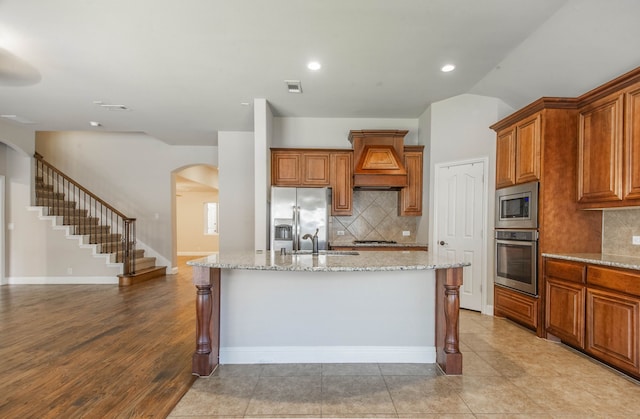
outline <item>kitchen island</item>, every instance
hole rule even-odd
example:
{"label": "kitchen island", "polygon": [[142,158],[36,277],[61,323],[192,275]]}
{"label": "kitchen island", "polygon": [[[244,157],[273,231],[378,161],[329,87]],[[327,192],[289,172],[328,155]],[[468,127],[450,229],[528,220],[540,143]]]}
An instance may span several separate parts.
{"label": "kitchen island", "polygon": [[202,376],[210,375],[219,363],[359,362],[437,362],[446,374],[462,374],[462,358],[458,345],[459,288],[462,283],[463,269],[469,262],[438,259],[436,255],[426,252],[371,251],[363,252],[322,252],[318,255],[248,252],[217,254],[188,262],[193,268],[193,282],[197,289],[196,308],[196,348],[192,362],[192,373]]}

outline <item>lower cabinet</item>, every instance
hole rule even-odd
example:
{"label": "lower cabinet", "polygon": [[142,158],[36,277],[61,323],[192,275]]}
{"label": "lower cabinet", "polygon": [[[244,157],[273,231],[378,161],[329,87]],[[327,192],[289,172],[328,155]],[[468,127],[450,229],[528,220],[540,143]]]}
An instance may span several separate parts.
{"label": "lower cabinet", "polygon": [[565,343],[578,348],[590,355],[635,377],[640,377],[640,272],[545,258],[545,328],[546,332],[560,339]]}
{"label": "lower cabinet", "polygon": [[585,348],[586,352],[612,365],[636,375],[640,372],[638,354],[639,339],[638,330],[638,320],[640,309],[640,299],[624,296],[617,293],[602,290],[590,289],[587,292],[587,308],[586,312],[587,330],[587,343]]}
{"label": "lower cabinet", "polygon": [[506,317],[534,330],[538,329],[538,298],[530,296],[496,285],[494,287],[494,315],[498,317]]}
{"label": "lower cabinet", "polygon": [[545,330],[570,345],[583,349],[585,332],[584,316],[585,310],[585,282],[586,265],[581,263],[545,259]]}

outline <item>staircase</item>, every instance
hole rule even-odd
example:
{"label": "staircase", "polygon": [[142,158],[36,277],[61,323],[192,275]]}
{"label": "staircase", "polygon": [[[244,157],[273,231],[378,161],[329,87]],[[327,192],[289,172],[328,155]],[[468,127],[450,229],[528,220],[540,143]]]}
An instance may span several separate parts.
{"label": "staircase", "polygon": [[45,161],[40,155],[36,154],[35,206],[43,207],[46,215],[55,216],[57,225],[68,226],[71,235],[82,236],[84,242],[95,246],[96,253],[109,254],[109,263],[123,263],[123,273],[118,276],[120,286],[126,286],[155,278],[165,276],[166,266],[156,266],[156,257],[145,257],[144,249],[135,249],[135,219],[127,218],[93,194]]}

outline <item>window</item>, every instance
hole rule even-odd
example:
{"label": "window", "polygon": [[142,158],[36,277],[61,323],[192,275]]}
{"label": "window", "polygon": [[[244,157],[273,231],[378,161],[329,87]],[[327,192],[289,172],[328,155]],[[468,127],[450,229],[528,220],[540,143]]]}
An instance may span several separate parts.
{"label": "window", "polygon": [[213,235],[218,234],[218,204],[214,202],[204,202],[204,235]]}

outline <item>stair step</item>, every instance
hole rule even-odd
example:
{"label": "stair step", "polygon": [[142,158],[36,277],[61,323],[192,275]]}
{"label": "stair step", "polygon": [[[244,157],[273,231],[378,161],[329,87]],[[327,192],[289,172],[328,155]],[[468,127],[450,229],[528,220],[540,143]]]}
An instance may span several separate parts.
{"label": "stair step", "polygon": [[166,276],[166,266],[158,266],[156,267],[140,270],[136,270],[136,273],[132,274],[124,274],[118,275],[119,279],[119,286],[127,286],[134,285],[141,282],[156,278]]}
{"label": "stair step", "polygon": [[55,192],[52,190],[40,190],[36,189],[36,197],[38,198],[42,198],[58,200],[63,200],[65,196],[65,193],[59,192]]}
{"label": "stair step", "polygon": [[63,225],[97,225],[99,222],[99,218],[95,217],[77,216],[63,216]]}
{"label": "stair step", "polygon": [[74,234],[79,235],[84,235],[88,234],[93,235],[104,235],[109,234],[110,230],[110,226],[92,224],[80,225],[76,225],[74,230],[75,230]]}
{"label": "stair step", "polygon": [[35,187],[36,192],[39,191],[52,191],[54,188],[54,186],[49,184],[40,183],[36,182]]}
{"label": "stair step", "polygon": [[114,241],[110,242],[106,242],[100,243],[99,252],[102,253],[115,253],[119,252],[123,250],[123,243],[120,241]]}
{"label": "stair step", "polygon": [[155,266],[156,258],[154,257],[144,257],[140,258],[137,258],[135,262],[135,267],[136,271],[138,271],[154,267]]}
{"label": "stair step", "polygon": [[76,202],[72,201],[68,201],[60,199],[50,198],[36,198],[36,206],[44,206],[62,208],[76,208]]}
{"label": "stair step", "polygon": [[[116,242],[121,240],[122,234],[118,233],[109,233],[107,234],[90,234],[89,239],[89,244],[107,243]],[[108,252],[111,253],[113,252]]]}
{"label": "stair step", "polygon": [[52,207],[50,206],[48,211],[48,215],[59,216],[67,216],[82,217],[86,217],[88,211],[85,209],[80,209],[64,207],[55,207],[57,206]]}
{"label": "stair step", "polygon": [[[120,250],[116,252],[115,253],[115,262],[120,263],[122,263],[124,256],[124,251]],[[136,249],[135,254],[136,259],[143,258],[145,253],[144,249]]]}

